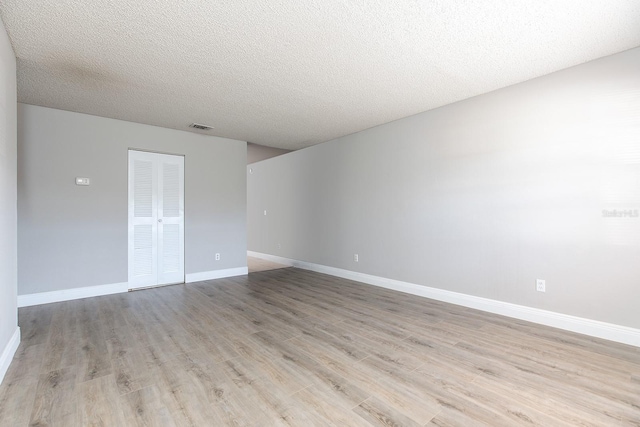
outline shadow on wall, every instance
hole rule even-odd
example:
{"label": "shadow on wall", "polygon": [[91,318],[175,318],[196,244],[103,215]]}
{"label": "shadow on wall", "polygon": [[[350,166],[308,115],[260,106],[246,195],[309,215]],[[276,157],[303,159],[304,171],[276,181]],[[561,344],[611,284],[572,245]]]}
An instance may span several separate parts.
{"label": "shadow on wall", "polygon": [[291,150],[282,149],[260,145],[248,142],[247,145],[247,164],[250,164],[264,160],[284,154],[291,152]]}

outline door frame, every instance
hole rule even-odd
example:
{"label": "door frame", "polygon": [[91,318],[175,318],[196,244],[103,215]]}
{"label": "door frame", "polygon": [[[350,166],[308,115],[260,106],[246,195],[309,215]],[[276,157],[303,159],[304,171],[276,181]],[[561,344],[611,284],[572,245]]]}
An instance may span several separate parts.
{"label": "door frame", "polygon": [[[129,291],[183,283],[186,282],[185,260],[186,236],[185,181],[185,172],[186,156],[182,154],[163,152],[129,147],[127,151],[127,202],[128,232],[127,236],[128,244],[128,287]],[[153,240],[153,254],[154,283],[137,286],[133,286],[134,250],[134,244],[133,235],[134,231],[133,212],[134,207],[133,200],[133,191],[132,169],[133,165],[131,153],[149,154],[152,159],[160,159],[154,156],[169,156],[182,159],[179,163],[181,168],[180,181],[182,219],[181,226],[180,252],[182,272],[181,278],[170,282],[161,283],[161,274],[159,270],[160,260],[160,228],[158,219],[161,196],[160,161],[154,161],[152,169],[153,179],[152,189],[155,193],[155,202],[152,202],[152,209],[155,209],[152,219],[154,233]]]}

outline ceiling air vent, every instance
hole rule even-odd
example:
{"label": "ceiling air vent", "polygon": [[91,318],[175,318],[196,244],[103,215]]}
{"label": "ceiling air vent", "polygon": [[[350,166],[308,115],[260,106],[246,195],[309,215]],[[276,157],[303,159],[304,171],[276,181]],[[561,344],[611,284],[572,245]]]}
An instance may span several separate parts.
{"label": "ceiling air vent", "polygon": [[188,126],[191,128],[207,131],[213,129],[213,127],[211,126],[205,125],[203,124],[193,123]]}

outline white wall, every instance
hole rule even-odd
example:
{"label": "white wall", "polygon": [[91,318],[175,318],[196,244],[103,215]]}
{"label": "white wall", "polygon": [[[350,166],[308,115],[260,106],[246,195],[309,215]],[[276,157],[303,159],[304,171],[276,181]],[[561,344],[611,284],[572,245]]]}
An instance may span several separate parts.
{"label": "white wall", "polygon": [[[227,269],[246,267],[246,142],[238,141],[24,104],[18,104],[18,294],[21,295],[127,282],[127,175],[128,149],[133,148],[173,154],[184,154],[185,160],[185,273],[190,274]],[[90,177],[91,185],[87,187],[75,186],[75,177]],[[221,260],[216,262],[213,255],[221,252]]]}
{"label": "white wall", "polygon": [[[253,173],[248,175],[248,229],[250,250],[466,294],[640,329],[640,218],[603,218],[603,209],[640,209],[640,52],[639,48],[308,148],[251,165]],[[535,278],[546,279],[547,293],[535,292]],[[354,263],[353,254],[358,252],[361,262]]]}
{"label": "white wall", "polygon": [[17,327],[17,254],[16,179],[16,60],[4,27],[0,20],[0,382],[1,382],[13,356],[19,340],[19,333]]}

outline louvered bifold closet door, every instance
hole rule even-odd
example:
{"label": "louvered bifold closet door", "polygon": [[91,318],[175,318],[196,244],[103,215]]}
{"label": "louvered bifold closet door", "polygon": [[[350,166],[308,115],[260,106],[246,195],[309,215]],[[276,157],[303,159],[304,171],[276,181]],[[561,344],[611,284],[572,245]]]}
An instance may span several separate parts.
{"label": "louvered bifold closet door", "polygon": [[158,193],[159,199],[158,212],[159,218],[158,227],[158,284],[182,283],[184,279],[184,196],[183,192],[184,158],[180,156],[161,155],[159,159],[159,184]]}
{"label": "louvered bifold closet door", "polygon": [[184,282],[184,157],[129,150],[129,279],[129,288],[132,289]]}
{"label": "louvered bifold closet door", "polygon": [[158,168],[156,159],[153,153],[129,151],[129,280],[129,288],[136,288],[152,286],[158,284],[157,254],[158,218],[158,202],[157,198],[158,188]]}

